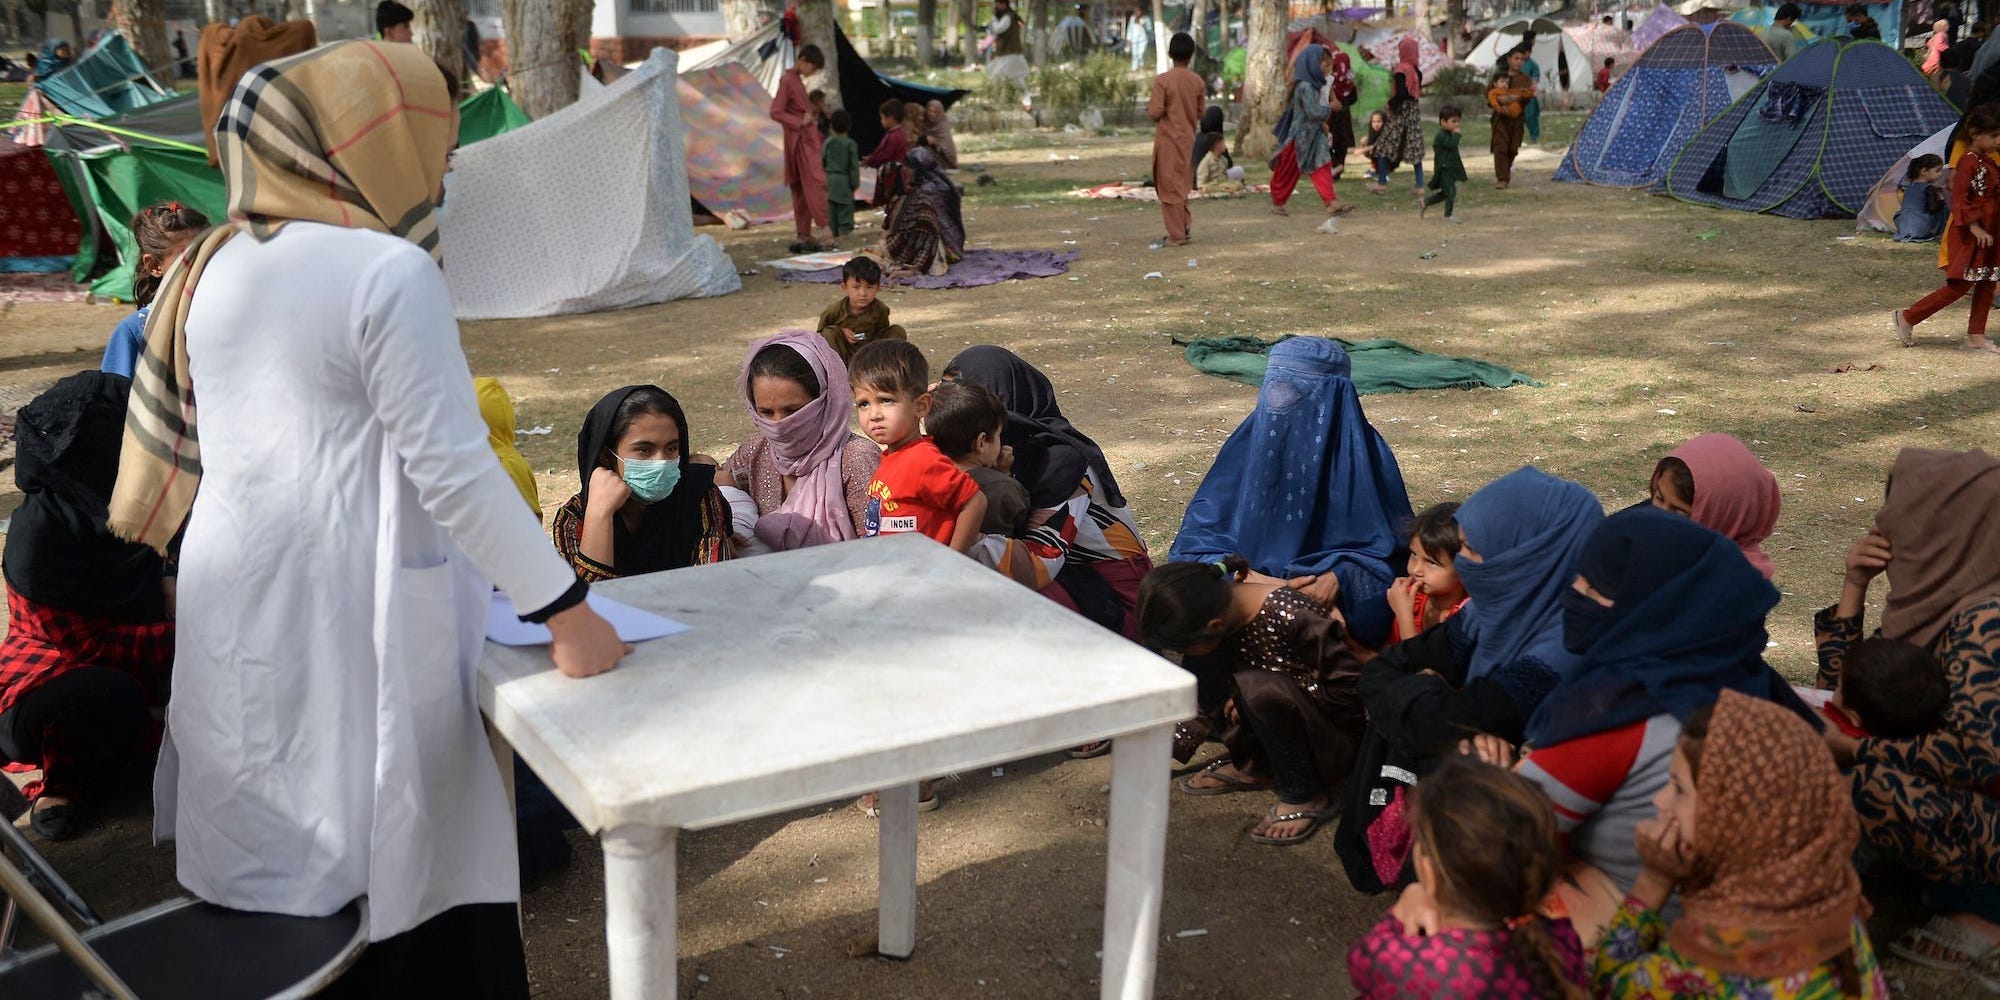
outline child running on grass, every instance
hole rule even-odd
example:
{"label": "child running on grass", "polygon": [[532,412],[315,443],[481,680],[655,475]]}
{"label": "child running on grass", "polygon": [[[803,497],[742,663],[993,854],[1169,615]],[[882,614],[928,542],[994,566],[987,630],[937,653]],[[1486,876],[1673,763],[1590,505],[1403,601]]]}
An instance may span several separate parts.
{"label": "child running on grass", "polygon": [[1456,106],[1447,104],[1440,108],[1439,117],[1440,129],[1433,142],[1433,170],[1428,186],[1432,193],[1419,199],[1420,218],[1426,213],[1429,206],[1443,202],[1446,221],[1454,223],[1462,222],[1462,217],[1455,213],[1455,203],[1458,184],[1468,179],[1459,150],[1462,122],[1462,111]]}
{"label": "child running on grass", "polygon": [[1907,308],[1892,312],[1892,320],[1900,343],[1906,348],[1915,345],[1915,326],[1970,292],[1972,300],[1964,349],[1999,354],[2000,350],[1985,336],[1986,324],[2000,278],[2000,249],[1996,249],[1994,233],[2000,229],[2000,168],[1991,157],[2000,147],[2000,106],[1989,105],[1973,108],[1960,129],[1969,147],[1956,164],[1952,185],[1950,220],[1945,231],[1941,265],[1946,275],[1945,284]]}

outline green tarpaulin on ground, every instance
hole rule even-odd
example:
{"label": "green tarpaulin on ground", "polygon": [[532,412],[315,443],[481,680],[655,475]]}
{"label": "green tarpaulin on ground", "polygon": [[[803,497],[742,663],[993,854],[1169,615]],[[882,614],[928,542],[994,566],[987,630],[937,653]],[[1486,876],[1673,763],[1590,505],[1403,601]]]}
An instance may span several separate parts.
{"label": "green tarpaulin on ground", "polygon": [[[90,280],[93,295],[129,302],[139,251],[129,223],[141,208],[163,201],[180,201],[218,222],[228,214],[226,192],[221,172],[208,164],[205,151],[134,141],[126,148],[110,146],[78,154],[51,151],[50,156],[77,156],[81,160],[90,190],[79,191],[70,170],[56,170],[80,219],[91,210],[116,251],[115,264],[91,281],[90,277],[100,266],[99,246],[86,238],[76,258],[73,275],[78,282]],[[494,87],[468,98],[461,105],[460,143],[468,145],[528,124],[529,119],[504,92]]]}
{"label": "green tarpaulin on ground", "polygon": [[[1426,353],[1393,340],[1383,339],[1355,342],[1329,337],[1344,347],[1352,361],[1351,379],[1360,395],[1393,393],[1433,389],[1505,388],[1514,385],[1542,386],[1529,376],[1486,361]],[[1200,371],[1253,386],[1262,386],[1271,346],[1291,337],[1268,341],[1250,336],[1174,341],[1184,346],[1187,361]]]}

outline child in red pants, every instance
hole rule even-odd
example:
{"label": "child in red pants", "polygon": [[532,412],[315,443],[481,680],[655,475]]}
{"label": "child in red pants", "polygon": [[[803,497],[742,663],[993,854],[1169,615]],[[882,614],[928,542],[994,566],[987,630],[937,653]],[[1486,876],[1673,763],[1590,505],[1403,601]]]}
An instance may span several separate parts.
{"label": "child in red pants", "polygon": [[2000,168],[1991,157],[2000,147],[2000,105],[1975,108],[1968,116],[1960,132],[1968,150],[1959,158],[1953,178],[1949,223],[1946,228],[1942,255],[1946,284],[1909,307],[1891,313],[1898,338],[1904,347],[1915,345],[1914,326],[1970,292],[1972,299],[1965,349],[2000,354],[2000,350],[1985,335],[1986,322],[2000,283],[2000,247],[1996,247],[1994,234],[2000,230]]}

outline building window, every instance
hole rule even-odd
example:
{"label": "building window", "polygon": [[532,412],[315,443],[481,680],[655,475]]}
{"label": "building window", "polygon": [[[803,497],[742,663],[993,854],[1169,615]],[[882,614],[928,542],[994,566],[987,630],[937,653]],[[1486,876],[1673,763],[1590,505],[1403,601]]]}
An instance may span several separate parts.
{"label": "building window", "polygon": [[712,14],[719,13],[719,0],[629,0],[629,9],[632,13],[649,14]]}

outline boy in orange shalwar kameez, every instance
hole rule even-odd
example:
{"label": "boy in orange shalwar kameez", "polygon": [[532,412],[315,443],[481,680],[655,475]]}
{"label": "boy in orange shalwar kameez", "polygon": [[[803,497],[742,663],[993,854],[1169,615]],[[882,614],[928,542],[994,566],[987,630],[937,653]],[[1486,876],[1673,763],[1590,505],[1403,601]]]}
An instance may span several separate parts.
{"label": "boy in orange shalwar kameez", "polygon": [[1207,87],[1201,77],[1187,68],[1194,55],[1194,39],[1185,33],[1177,33],[1169,43],[1168,53],[1175,66],[1155,79],[1148,106],[1148,117],[1156,123],[1152,170],[1155,188],[1162,210],[1167,235],[1154,246],[1181,246],[1189,242],[1190,216],[1188,201],[1194,186],[1193,151]]}
{"label": "boy in orange shalwar kameez", "polygon": [[828,230],[830,236],[826,180],[822,159],[822,138],[804,80],[805,76],[817,73],[825,63],[824,55],[816,45],[807,45],[795,56],[795,66],[782,74],[779,88],[770,106],[769,117],[782,126],[784,135],[784,179],[790,190],[797,241],[790,248],[793,253],[810,253],[832,248],[831,241],[823,245],[812,237],[815,228]]}

